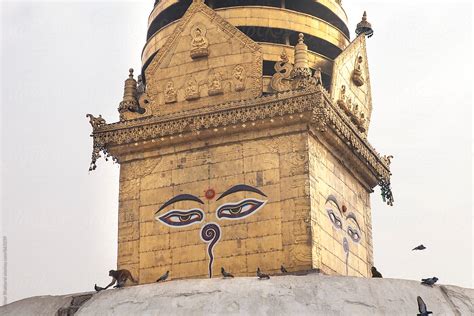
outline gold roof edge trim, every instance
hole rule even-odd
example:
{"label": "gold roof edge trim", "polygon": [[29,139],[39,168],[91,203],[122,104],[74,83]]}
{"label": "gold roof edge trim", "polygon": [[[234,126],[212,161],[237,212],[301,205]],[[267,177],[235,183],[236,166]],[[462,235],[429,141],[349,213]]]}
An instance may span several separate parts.
{"label": "gold roof edge trim", "polygon": [[131,144],[156,138],[179,135],[188,132],[195,133],[202,130],[267,119],[305,112],[312,112],[308,123],[323,134],[329,128],[369,167],[376,178],[390,182],[390,161],[386,156],[382,157],[370,144],[357,129],[332,102],[327,91],[318,86],[313,88],[297,91],[290,91],[273,95],[259,97],[251,100],[229,102],[202,109],[198,109],[159,117],[139,119],[109,124],[101,125],[93,129],[93,146],[92,161],[93,165],[101,156],[102,151],[106,156],[112,156],[108,153],[109,147]]}

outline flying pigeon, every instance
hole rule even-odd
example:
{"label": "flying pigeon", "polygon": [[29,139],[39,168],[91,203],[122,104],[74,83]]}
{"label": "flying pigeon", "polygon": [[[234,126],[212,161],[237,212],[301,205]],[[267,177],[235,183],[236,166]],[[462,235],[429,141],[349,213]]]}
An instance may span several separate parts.
{"label": "flying pigeon", "polygon": [[166,281],[169,275],[169,271],[166,272],[166,273],[159,278],[156,282],[162,282]]}
{"label": "flying pigeon", "polygon": [[422,244],[412,249],[412,251],[417,250],[423,250],[427,248]]}
{"label": "flying pigeon", "polygon": [[95,284],[94,287],[95,291],[98,292],[99,292],[105,289],[105,288],[100,287]]}
{"label": "flying pigeon", "polygon": [[434,277],[430,278],[426,278],[421,280],[421,284],[425,285],[432,286],[439,280],[437,277]]}
{"label": "flying pigeon", "polygon": [[282,264],[280,268],[280,269],[282,273],[288,273],[288,272],[284,266]]}
{"label": "flying pigeon", "polygon": [[257,269],[257,276],[260,280],[265,279],[267,280],[270,279],[270,276],[267,274],[262,273],[259,267]]}
{"label": "flying pigeon", "polygon": [[419,296],[417,296],[418,310],[419,308],[419,314],[416,315],[419,316],[427,316],[432,313],[431,311],[427,311],[427,308],[425,303],[421,297]]}
{"label": "flying pigeon", "polygon": [[377,267],[372,267],[371,270],[373,279],[374,278],[383,278],[382,274],[375,268]]}
{"label": "flying pigeon", "polygon": [[234,276],[230,273],[226,272],[224,268],[222,266],[221,269],[221,273],[224,278],[234,278]]}

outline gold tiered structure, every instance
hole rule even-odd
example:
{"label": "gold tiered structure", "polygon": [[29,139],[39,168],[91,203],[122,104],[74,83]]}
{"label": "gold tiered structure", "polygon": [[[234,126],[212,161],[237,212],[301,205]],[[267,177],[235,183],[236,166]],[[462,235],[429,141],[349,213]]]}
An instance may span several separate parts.
{"label": "gold tiered structure", "polygon": [[95,169],[97,160],[102,154],[120,163],[119,223],[118,234],[118,268],[127,268],[143,283],[153,282],[166,271],[170,271],[170,279],[217,276],[222,266],[236,276],[254,275],[257,267],[269,274],[280,273],[281,264],[290,272],[318,271],[328,274],[368,276],[373,263],[370,194],[375,186],[381,185],[384,198],[391,204],[389,157],[381,157],[367,141],[372,105],[365,37],[372,28],[364,29],[351,43],[345,13],[338,1],[326,0],[287,1],[281,0],[237,0],[192,1],[164,0],[157,2],[150,16],[147,41],[142,53],[143,69],[136,81],[132,69],[125,83],[124,100],[119,104],[120,121],[108,124],[101,118],[90,117],[94,142],[91,169]]}
{"label": "gold tiered structure", "polygon": [[[265,86],[264,92],[268,92],[268,83],[274,71],[273,65],[280,60],[281,51],[287,48],[290,60],[294,58],[291,44],[296,43],[299,33],[303,33],[309,49],[308,53],[309,67],[313,70],[321,68],[325,82],[329,83],[334,59],[349,45],[349,31],[347,27],[347,17],[342,7],[337,1],[329,0],[300,0],[296,1],[280,0],[216,0],[204,2],[214,9],[216,13],[241,31],[254,41],[258,43],[261,48],[264,65],[263,69]],[[163,0],[157,2],[148,20],[149,29],[147,35],[147,41],[142,54],[143,69],[145,70],[170,35],[172,35],[192,1]]]}

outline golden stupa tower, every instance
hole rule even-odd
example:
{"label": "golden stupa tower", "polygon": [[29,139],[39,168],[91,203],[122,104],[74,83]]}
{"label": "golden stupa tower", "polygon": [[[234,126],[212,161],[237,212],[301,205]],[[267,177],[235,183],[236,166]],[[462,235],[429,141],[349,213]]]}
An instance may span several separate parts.
{"label": "golden stupa tower", "polygon": [[118,230],[118,268],[130,270],[142,284],[153,282],[166,271],[170,271],[170,279],[218,276],[222,266],[236,276],[254,275],[257,268],[271,274],[279,273],[282,264],[290,273],[314,270],[324,273],[367,277],[373,263],[370,194],[375,186],[381,185],[383,197],[391,204],[389,157],[381,157],[366,140],[372,111],[370,82],[365,41],[373,32],[365,16],[357,29],[359,34],[351,43],[345,13],[338,0],[287,1],[283,0],[196,0],[192,1],[162,0],[156,3],[150,15],[147,41],[142,54],[143,69],[137,81],[131,69],[119,107],[120,121],[108,125],[103,118],[90,115],[94,144],[91,169],[95,169],[97,160],[102,154],[120,163],[119,221]]}

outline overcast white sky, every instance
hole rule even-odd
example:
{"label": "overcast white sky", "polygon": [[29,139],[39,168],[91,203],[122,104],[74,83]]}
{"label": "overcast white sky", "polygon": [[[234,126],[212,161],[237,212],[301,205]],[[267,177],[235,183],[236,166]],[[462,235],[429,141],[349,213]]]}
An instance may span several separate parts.
{"label": "overcast white sky", "polygon": [[[107,270],[116,267],[118,166],[101,161],[96,172],[88,173],[92,143],[86,113],[102,114],[109,122],[118,120],[117,107],[121,99],[129,67],[141,69],[140,55],[145,41],[148,17],[154,0],[128,1],[33,1],[1,1],[1,190],[0,235],[8,235],[8,302],[35,295],[72,293],[91,290],[94,283],[108,283]],[[379,152],[396,156],[392,164],[395,207],[383,205],[378,187],[372,197],[373,227],[375,266],[388,278],[418,279],[437,275],[441,283],[473,287],[472,142],[472,5],[470,1],[416,1],[412,0],[380,1],[344,0],[344,6],[350,18],[349,27],[352,31],[365,8],[376,34],[368,40],[368,49],[374,109],[369,139]],[[410,249],[423,242],[429,249],[414,253]]]}

